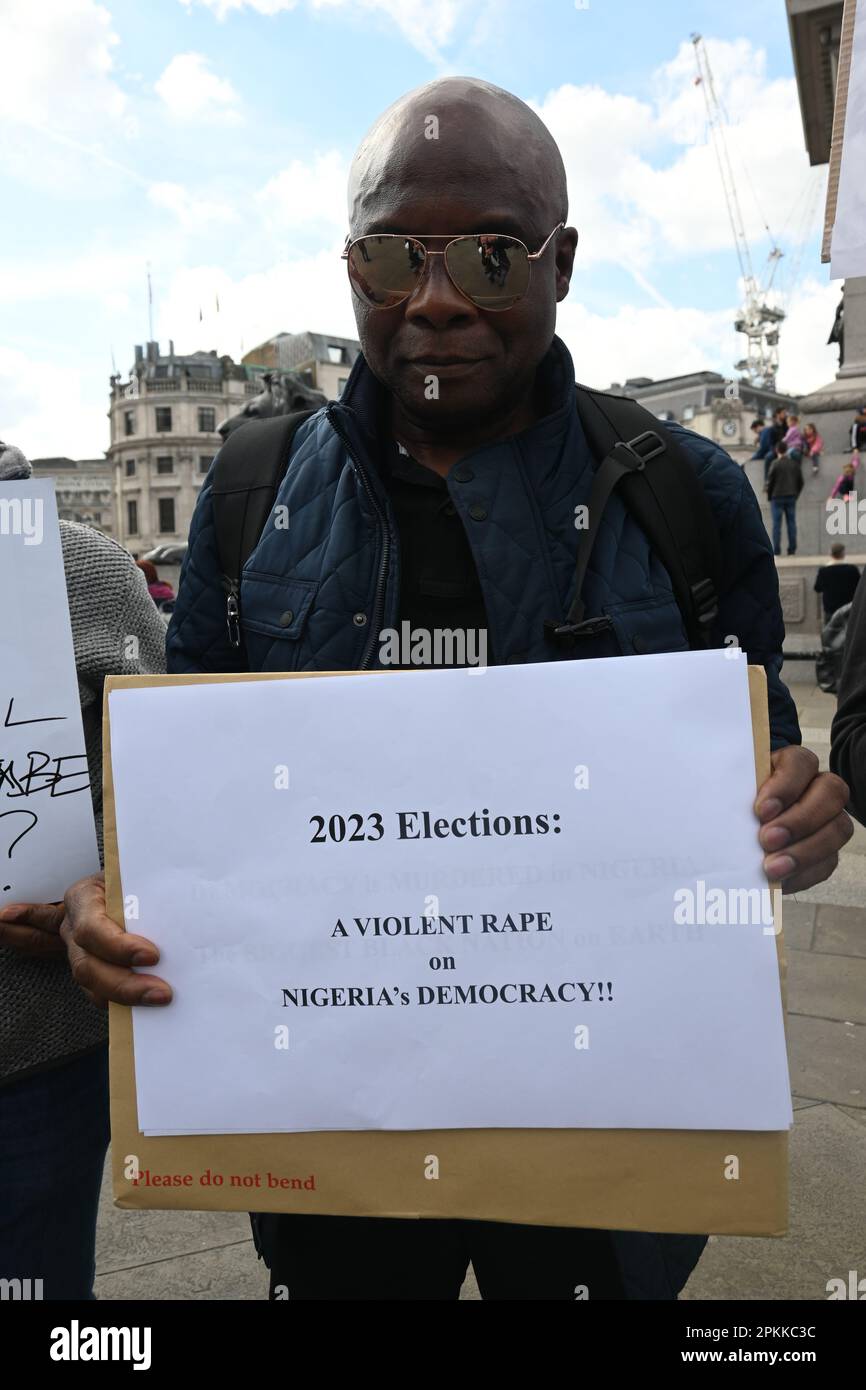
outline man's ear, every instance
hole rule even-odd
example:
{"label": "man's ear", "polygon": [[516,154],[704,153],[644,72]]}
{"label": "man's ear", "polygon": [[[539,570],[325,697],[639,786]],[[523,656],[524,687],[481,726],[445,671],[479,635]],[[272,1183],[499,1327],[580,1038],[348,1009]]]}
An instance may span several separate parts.
{"label": "man's ear", "polygon": [[565,227],[558,237],[556,245],[556,302],[561,302],[568,294],[578,240],[578,233],[575,227]]}

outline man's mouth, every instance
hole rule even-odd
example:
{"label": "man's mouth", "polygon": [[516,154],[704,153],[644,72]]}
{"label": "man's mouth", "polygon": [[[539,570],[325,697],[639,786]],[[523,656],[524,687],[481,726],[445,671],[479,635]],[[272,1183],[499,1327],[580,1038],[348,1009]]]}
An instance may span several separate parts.
{"label": "man's mouth", "polygon": [[473,358],[450,355],[429,355],[407,359],[410,365],[414,365],[426,368],[439,368],[468,367],[477,365],[487,358]]}

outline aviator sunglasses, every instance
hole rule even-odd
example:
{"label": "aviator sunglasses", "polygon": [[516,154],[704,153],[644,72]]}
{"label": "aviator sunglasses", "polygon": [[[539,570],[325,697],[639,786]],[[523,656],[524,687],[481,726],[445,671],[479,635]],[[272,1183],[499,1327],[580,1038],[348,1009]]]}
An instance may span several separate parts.
{"label": "aviator sunglasses", "polygon": [[[516,237],[495,233],[466,234],[450,239],[442,251],[429,251],[421,237],[398,234],[365,235],[345,244],[341,258],[346,260],[352,288],[361,300],[372,308],[393,308],[410,298],[422,281],[429,257],[443,255],[448,275],[458,291],[480,309],[495,312],[509,309],[525,295],[530,283],[532,263],[540,259],[552,239],[566,224],[560,221],[534,254]],[[423,234],[431,239],[444,239],[440,234]]]}

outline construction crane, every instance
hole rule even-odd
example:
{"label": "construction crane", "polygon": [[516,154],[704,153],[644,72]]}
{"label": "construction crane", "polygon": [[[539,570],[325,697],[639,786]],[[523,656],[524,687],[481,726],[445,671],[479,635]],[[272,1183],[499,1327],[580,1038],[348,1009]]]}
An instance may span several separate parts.
{"label": "construction crane", "polygon": [[700,34],[691,34],[698,72],[694,85],[702,86],[708,123],[720,173],[746,297],[734,322],[735,330],[747,337],[747,356],[733,365],[752,386],[775,390],[778,365],[779,326],[786,316],[784,310],[770,303],[770,293],[774,276],[783,252],[772,240],[762,287],[754,274],[749,243],[746,235],[726,139],[721,106],[716,94],[705,44]]}

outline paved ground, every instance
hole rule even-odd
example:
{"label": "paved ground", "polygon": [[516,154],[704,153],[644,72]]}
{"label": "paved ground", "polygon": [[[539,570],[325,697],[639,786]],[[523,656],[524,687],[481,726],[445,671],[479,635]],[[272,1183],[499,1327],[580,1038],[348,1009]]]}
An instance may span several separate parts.
{"label": "paved ground", "polygon": [[[789,1053],[796,1114],[792,1139],[790,1235],[779,1240],[713,1238],[684,1294],[687,1299],[824,1299],[829,1277],[847,1278],[851,1269],[866,1277],[866,1079],[866,830],[859,827],[831,881],[785,902],[784,920],[789,956]],[[104,1299],[250,1299],[266,1297],[267,1274],[254,1253],[246,1217],[224,1214],[153,1212],[129,1213],[112,1208],[108,1186],[104,1187],[97,1243],[97,1294]],[[827,762],[829,725],[836,701],[816,689],[811,669],[784,673],[796,696],[804,740]],[[461,1296],[478,1298],[471,1275]]]}

